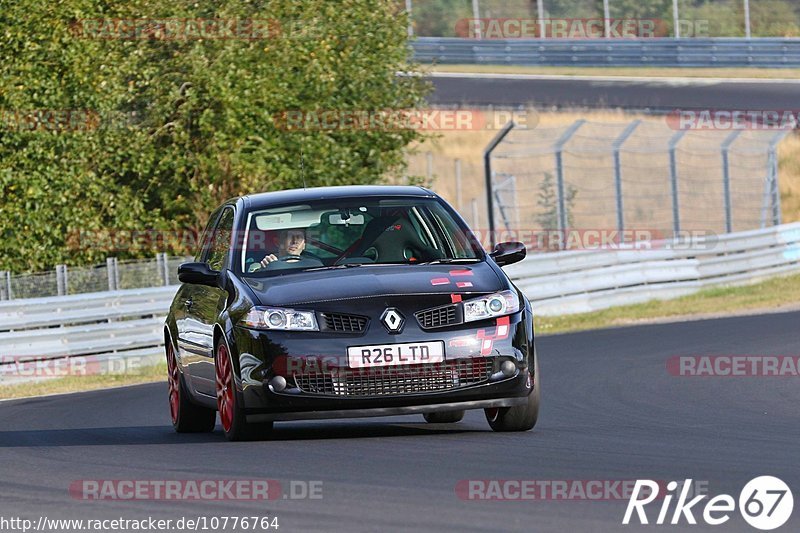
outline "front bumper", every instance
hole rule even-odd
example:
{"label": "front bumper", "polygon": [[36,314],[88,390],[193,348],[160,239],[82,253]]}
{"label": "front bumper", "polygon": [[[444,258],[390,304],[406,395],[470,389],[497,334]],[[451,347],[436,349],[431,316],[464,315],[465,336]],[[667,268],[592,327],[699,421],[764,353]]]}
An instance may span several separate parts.
{"label": "front bumper", "polygon": [[[534,367],[533,339],[524,311],[501,319],[489,321],[467,328],[461,327],[438,331],[406,330],[401,337],[389,335],[379,330],[360,335],[259,331],[236,327],[233,332],[239,359],[240,389],[248,420],[284,420],[376,416],[512,406],[524,403],[533,388],[530,373]],[[375,368],[365,371],[349,369],[345,355],[349,346],[442,340],[445,346],[445,363]],[[285,377],[287,388],[277,390],[269,384],[275,376]],[[505,361],[513,362],[514,373],[501,373],[501,364]],[[420,372],[425,366],[440,365],[430,371]]]}

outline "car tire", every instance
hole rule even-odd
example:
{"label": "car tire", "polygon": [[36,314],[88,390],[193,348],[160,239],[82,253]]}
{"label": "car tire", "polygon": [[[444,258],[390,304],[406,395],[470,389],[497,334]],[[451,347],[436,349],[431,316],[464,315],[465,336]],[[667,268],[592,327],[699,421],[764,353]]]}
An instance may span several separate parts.
{"label": "car tire", "polygon": [[196,405],[190,401],[180,372],[178,368],[177,361],[173,345],[168,340],[166,348],[166,353],[168,376],[168,395],[172,424],[177,433],[189,433],[212,432],[215,426],[216,414],[215,410]]}
{"label": "car tire", "polygon": [[528,431],[534,427],[538,419],[539,408],[540,404],[540,376],[537,359],[534,366],[533,385],[533,389],[528,396],[528,400],[525,404],[517,406],[485,409],[485,416],[492,430],[499,432]]}
{"label": "car tire", "polygon": [[462,420],[466,411],[460,410],[458,411],[448,411],[424,413],[423,415],[426,422],[435,424],[452,423],[456,423]]}
{"label": "car tire", "polygon": [[227,346],[224,342],[219,342],[216,347],[215,368],[215,386],[220,423],[226,438],[230,441],[254,440],[268,436],[273,426],[272,422],[253,424],[246,421],[241,397],[236,387],[232,359]]}

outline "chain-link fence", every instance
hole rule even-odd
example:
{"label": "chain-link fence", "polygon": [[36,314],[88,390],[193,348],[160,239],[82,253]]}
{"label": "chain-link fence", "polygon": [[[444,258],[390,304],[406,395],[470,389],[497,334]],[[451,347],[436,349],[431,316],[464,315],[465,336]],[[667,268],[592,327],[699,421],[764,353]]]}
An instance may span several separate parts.
{"label": "chain-link fence", "polygon": [[745,130],[725,131],[675,130],[665,122],[595,123],[579,120],[570,126],[554,128],[512,129],[491,156],[495,229],[516,230],[522,228],[562,231],[576,229],[626,230],[645,229],[670,239],[691,231],[722,234],[780,224],[780,200],[778,189],[777,145],[789,132]]}
{"label": "chain-link fence", "polygon": [[[726,233],[767,227],[781,223],[777,148],[791,130],[745,129],[680,129],[677,117],[660,120],[639,120],[610,123],[579,121],[567,125],[513,128],[494,151],[491,158],[494,231],[521,231],[540,236],[550,231],[565,235],[565,230],[599,230],[609,235],[618,230],[644,230],[657,239]],[[485,168],[474,155],[482,152],[490,138],[481,141],[451,140],[441,150],[409,154],[407,174],[422,181],[451,203],[488,244],[490,224],[488,219]],[[461,145],[467,142],[474,153],[469,158]],[[525,240],[524,234],[517,239],[512,232],[504,240]],[[455,151],[463,155],[461,159],[445,155]]]}
{"label": "chain-link fence", "polygon": [[119,261],[115,258],[108,258],[106,264],[86,267],[68,267],[64,265],[58,265],[55,270],[41,273],[14,275],[9,272],[0,272],[0,300],[57,296],[113,290],[144,288],[173,285],[179,283],[177,276],[177,267],[184,262],[191,261],[192,257],[175,257],[160,253],[152,259]]}
{"label": "chain-link fence", "polygon": [[[504,35],[512,38],[516,36],[586,38],[587,26],[594,21],[608,20],[610,38],[615,36],[615,21],[654,21],[655,37],[800,37],[800,6],[796,0],[749,1],[745,0],[679,0],[675,3],[671,0],[609,0],[605,2],[584,0],[398,0],[400,8],[410,12],[410,33],[421,37],[461,37],[491,39],[504,30],[509,21],[512,35]],[[603,37],[605,28],[601,26],[598,31]],[[479,27],[482,33],[475,34]]]}

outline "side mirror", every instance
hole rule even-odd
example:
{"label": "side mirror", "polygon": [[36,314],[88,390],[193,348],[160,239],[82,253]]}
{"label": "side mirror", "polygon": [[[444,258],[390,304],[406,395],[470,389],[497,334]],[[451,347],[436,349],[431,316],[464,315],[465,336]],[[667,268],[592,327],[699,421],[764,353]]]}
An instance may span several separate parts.
{"label": "side mirror", "polygon": [[208,264],[196,262],[182,263],[178,269],[178,278],[183,283],[203,285],[217,287],[220,273],[211,269]]}
{"label": "side mirror", "polygon": [[526,248],[524,244],[520,242],[503,242],[496,245],[493,251],[489,254],[500,267],[519,262],[526,257]]}

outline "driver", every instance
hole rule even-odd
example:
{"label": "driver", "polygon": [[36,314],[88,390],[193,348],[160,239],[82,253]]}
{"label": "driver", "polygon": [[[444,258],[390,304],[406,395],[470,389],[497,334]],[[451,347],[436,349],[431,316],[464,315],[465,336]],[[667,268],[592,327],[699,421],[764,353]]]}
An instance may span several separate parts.
{"label": "driver", "polygon": [[279,248],[277,256],[274,254],[269,254],[260,261],[261,267],[266,267],[271,263],[280,260],[290,263],[300,261],[304,258],[300,256],[306,248],[306,236],[305,229],[301,228],[296,229],[290,229],[281,231],[279,235],[278,242]]}

